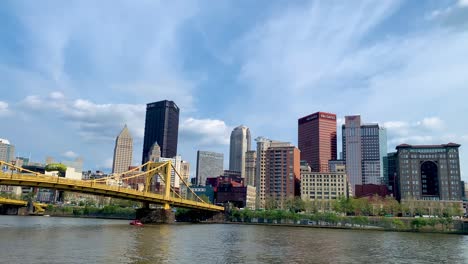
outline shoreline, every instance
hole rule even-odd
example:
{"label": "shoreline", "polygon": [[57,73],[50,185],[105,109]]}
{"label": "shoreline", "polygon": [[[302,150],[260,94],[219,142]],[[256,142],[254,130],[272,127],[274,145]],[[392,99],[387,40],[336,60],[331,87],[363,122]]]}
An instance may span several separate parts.
{"label": "shoreline", "polygon": [[392,229],[380,227],[374,227],[370,228],[366,227],[354,227],[332,226],[306,225],[302,224],[278,223],[263,223],[241,222],[235,222],[227,221],[221,224],[227,224],[250,225],[266,226],[289,227],[301,227],[306,228],[329,229],[342,230],[363,231],[367,231],[390,232],[396,232],[417,233],[440,234],[463,235],[468,235],[468,232],[456,231],[451,231],[429,230],[416,230]]}

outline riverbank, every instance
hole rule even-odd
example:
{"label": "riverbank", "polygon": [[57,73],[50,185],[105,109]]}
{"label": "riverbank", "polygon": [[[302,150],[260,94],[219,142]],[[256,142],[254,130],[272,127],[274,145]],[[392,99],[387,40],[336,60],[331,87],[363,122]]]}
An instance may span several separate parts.
{"label": "riverbank", "polygon": [[369,231],[399,232],[418,233],[426,233],[449,234],[464,235],[468,235],[468,231],[458,230],[444,230],[428,228],[416,229],[401,229],[389,228],[374,226],[344,226],[322,225],[307,224],[295,223],[269,223],[247,222],[228,222],[228,221],[224,224],[243,225],[270,226],[285,227],[300,227],[305,228],[328,229],[342,230]]}
{"label": "riverbank", "polygon": [[295,213],[290,211],[278,210],[271,210],[253,211],[245,210],[243,211],[233,211],[228,215],[227,220],[232,223],[272,225],[302,226],[322,228],[372,230],[410,232],[450,233],[464,234],[468,234],[468,223],[451,217],[437,217],[427,218],[417,217],[413,218],[409,217],[363,216],[349,216],[331,212],[303,213]]}

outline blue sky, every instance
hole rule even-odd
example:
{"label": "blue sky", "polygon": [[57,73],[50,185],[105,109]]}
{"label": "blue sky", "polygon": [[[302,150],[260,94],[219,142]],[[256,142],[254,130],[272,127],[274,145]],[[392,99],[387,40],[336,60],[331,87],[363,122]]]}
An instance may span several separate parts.
{"label": "blue sky", "polygon": [[399,143],[422,144],[456,142],[462,144],[461,162],[465,180],[467,169],[468,122],[465,116],[468,111],[468,0],[388,1],[147,1],[46,1],[39,3],[20,1],[0,1],[0,138],[6,138],[16,145],[17,154],[43,162],[48,155],[60,161],[83,156],[87,170],[110,168],[115,137],[126,123],[134,137],[134,164],[140,163],[146,103],[166,99],[174,100],[181,109],[179,153],[192,164],[193,175],[197,149],[223,152],[228,161],[229,135],[233,127],[242,124],[249,126],[254,137],[261,136],[297,143],[297,118],[318,111],[335,112],[342,120],[345,115],[360,114],[365,122],[378,122],[388,128],[389,151]]}

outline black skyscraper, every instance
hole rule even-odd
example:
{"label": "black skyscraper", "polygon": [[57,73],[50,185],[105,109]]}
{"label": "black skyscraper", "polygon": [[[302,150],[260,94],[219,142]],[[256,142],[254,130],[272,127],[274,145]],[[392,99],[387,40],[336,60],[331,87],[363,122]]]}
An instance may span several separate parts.
{"label": "black skyscraper", "polygon": [[147,104],[145,126],[144,143],[143,147],[142,160],[143,165],[148,159],[148,153],[152,145],[157,142],[161,149],[161,157],[172,158],[177,155],[178,130],[179,122],[179,107],[172,101],[166,100]]}

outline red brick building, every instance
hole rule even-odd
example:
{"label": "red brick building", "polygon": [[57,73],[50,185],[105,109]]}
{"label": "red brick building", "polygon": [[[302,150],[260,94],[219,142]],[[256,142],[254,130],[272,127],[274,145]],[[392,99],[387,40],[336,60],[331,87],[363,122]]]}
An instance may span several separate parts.
{"label": "red brick building", "polygon": [[300,153],[299,149],[293,146],[286,146],[284,147],[271,147],[267,150],[266,155],[265,195],[277,199],[285,199],[292,196],[300,196]]}

